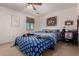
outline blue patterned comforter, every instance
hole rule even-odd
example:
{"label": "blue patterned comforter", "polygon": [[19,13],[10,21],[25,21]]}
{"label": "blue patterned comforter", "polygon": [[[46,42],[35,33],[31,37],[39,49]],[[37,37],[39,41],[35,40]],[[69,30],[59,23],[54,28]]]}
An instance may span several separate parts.
{"label": "blue patterned comforter", "polygon": [[46,39],[37,39],[37,37],[35,36],[28,36],[26,37],[18,36],[15,41],[15,45],[17,45],[24,54],[30,56],[39,56],[43,53],[42,52],[50,48],[54,48],[55,44],[54,39],[53,39],[50,37]]}

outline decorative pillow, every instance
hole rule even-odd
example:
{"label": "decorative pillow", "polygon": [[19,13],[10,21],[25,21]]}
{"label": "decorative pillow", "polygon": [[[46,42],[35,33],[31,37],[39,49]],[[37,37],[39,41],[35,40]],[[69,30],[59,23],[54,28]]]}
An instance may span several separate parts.
{"label": "decorative pillow", "polygon": [[58,29],[54,29],[56,30],[49,30],[52,32],[60,32],[60,30]]}
{"label": "decorative pillow", "polygon": [[40,35],[36,35],[37,38],[40,39],[41,39],[41,36]]}
{"label": "decorative pillow", "polygon": [[42,39],[48,39],[48,36],[41,36]]}
{"label": "decorative pillow", "polygon": [[50,31],[47,29],[43,29],[42,32],[47,33]]}
{"label": "decorative pillow", "polygon": [[37,38],[40,39],[48,39],[48,35],[38,35]]}
{"label": "decorative pillow", "polygon": [[72,39],[73,38],[73,34],[70,32],[66,32],[65,34],[65,38],[68,39]]}

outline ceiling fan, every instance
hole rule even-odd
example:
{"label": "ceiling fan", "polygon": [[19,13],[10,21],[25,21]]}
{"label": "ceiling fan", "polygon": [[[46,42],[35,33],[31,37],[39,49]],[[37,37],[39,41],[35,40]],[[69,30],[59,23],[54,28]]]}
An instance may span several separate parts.
{"label": "ceiling fan", "polygon": [[43,4],[41,3],[27,3],[26,6],[28,8],[32,8],[33,10],[37,10],[35,6],[36,5],[40,6],[41,5]]}

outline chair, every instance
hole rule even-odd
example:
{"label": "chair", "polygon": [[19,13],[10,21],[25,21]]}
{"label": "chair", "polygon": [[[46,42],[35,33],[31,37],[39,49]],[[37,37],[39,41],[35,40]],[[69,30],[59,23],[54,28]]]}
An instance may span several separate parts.
{"label": "chair", "polygon": [[64,33],[65,37],[65,42],[70,43],[70,42],[73,43],[73,32],[72,31],[68,31]]}

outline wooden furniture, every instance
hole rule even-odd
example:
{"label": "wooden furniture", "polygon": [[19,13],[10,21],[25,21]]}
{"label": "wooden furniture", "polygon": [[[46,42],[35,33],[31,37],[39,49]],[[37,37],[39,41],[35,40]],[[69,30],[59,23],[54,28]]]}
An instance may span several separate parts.
{"label": "wooden furniture", "polygon": [[74,45],[78,46],[78,40],[77,36],[78,38],[78,34],[77,30],[70,30],[68,31],[62,31],[62,41],[66,42],[67,43],[72,43]]}
{"label": "wooden furniture", "polygon": [[77,24],[77,28],[78,38],[77,36],[78,40],[78,46],[79,44],[79,17],[78,15]]}
{"label": "wooden furniture", "polygon": [[78,31],[73,31],[73,41],[74,39],[73,43],[77,46],[78,46]]}
{"label": "wooden furniture", "polygon": [[64,36],[64,40],[67,42],[71,42],[73,39],[73,32],[71,31],[65,31]]}
{"label": "wooden furniture", "polygon": [[62,29],[61,34],[61,41],[65,41],[65,35],[64,32],[65,34],[65,29]]}

